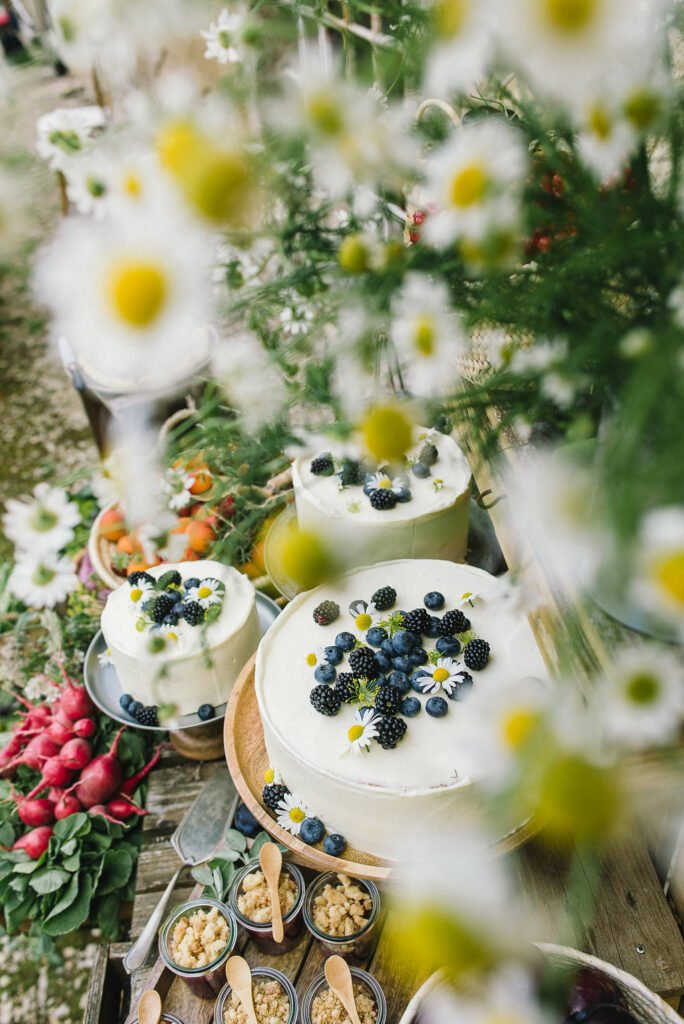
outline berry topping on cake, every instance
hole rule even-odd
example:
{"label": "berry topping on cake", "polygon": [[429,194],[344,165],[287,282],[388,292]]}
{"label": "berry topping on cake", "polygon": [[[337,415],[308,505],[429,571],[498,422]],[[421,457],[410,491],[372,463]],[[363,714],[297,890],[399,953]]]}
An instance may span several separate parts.
{"label": "berry topping on cake", "polygon": [[157,584],[158,589],[165,590],[171,587],[180,587],[182,582],[181,574],[176,570],[168,570],[159,577]]}
{"label": "berry topping on cake", "polygon": [[149,609],[149,615],[152,621],[158,624],[162,624],[165,618],[175,606],[176,602],[175,598],[169,594],[165,593],[161,593],[153,601]]}
{"label": "berry topping on cake", "polygon": [[438,611],[444,606],[445,600],[444,595],[437,591],[433,591],[425,595],[424,602],[425,607],[431,611]]}
{"label": "berry topping on cake", "polygon": [[374,652],[369,647],[360,647],[350,652],[349,657],[349,664],[353,674],[357,678],[363,677],[369,680],[375,679],[379,674],[379,669]]}
{"label": "berry topping on cake", "polygon": [[325,452],[314,458],[311,462],[310,467],[312,474],[319,476],[331,476],[334,472],[334,465],[331,453]]}
{"label": "berry topping on cake", "polygon": [[128,581],[131,586],[138,586],[145,584],[152,586],[156,582],[153,576],[146,572],[142,571],[135,571],[128,577]]}
{"label": "berry topping on cake", "polygon": [[438,459],[438,450],[434,444],[427,442],[423,446],[418,457],[419,462],[425,465],[430,466],[434,464]]}
{"label": "berry topping on cake", "polygon": [[414,668],[424,664],[428,661],[428,653],[424,648],[420,647],[419,648],[415,648],[409,652],[408,659],[410,663]]}
{"label": "berry topping on cake", "polygon": [[380,648],[383,641],[388,638],[387,631],[382,627],[376,626],[369,629],[366,635],[366,641],[369,646],[376,648]]}
{"label": "berry topping on cake", "polygon": [[182,606],[182,613],[185,620],[189,625],[194,626],[200,625],[204,622],[205,614],[205,609],[197,602],[192,601],[187,603]]}
{"label": "berry topping on cake", "polygon": [[447,702],[444,698],[437,696],[429,698],[426,704],[426,712],[433,717],[439,718],[445,716],[448,711],[448,706]]}
{"label": "berry topping on cake", "polygon": [[431,474],[430,466],[422,462],[418,461],[411,466],[411,471],[417,478],[422,479],[428,478]]}
{"label": "berry topping on cake", "polygon": [[136,711],[135,718],[138,723],[146,726],[155,727],[159,725],[158,710],[156,706],[140,706],[140,710]]}
{"label": "berry topping on cake", "polygon": [[405,629],[421,634],[425,634],[430,625],[430,617],[425,608],[417,608],[405,614],[404,621],[404,625]]}
{"label": "berry topping on cake", "polygon": [[343,460],[341,468],[338,473],[339,480],[343,486],[349,486],[360,485],[363,479],[362,468],[358,462],[350,459]]}
{"label": "berry topping on cake", "polygon": [[406,655],[414,648],[420,645],[420,635],[413,631],[402,629],[396,632],[392,640],[394,648],[397,654]]}
{"label": "berry topping on cake", "polygon": [[299,836],[303,841],[309,845],[313,845],[321,841],[325,833],[325,828],[322,822],[317,818],[310,817],[304,819],[301,825]]}
{"label": "berry topping on cake", "polygon": [[392,661],[392,666],[394,670],[407,675],[411,672],[412,666],[409,656],[405,656],[401,655],[396,657]]}
{"label": "berry topping on cake", "polygon": [[467,667],[473,670],[481,670],[485,668],[489,660],[490,652],[490,646],[485,640],[479,639],[472,639],[466,644],[463,651],[463,659]]}
{"label": "berry topping on cake", "polygon": [[390,586],[385,586],[374,593],[371,598],[371,603],[377,611],[383,611],[391,609],[396,602],[397,596],[396,590]]}
{"label": "berry topping on cake", "polygon": [[324,684],[330,684],[334,682],[336,675],[336,669],[332,664],[324,663],[317,666],[314,673],[314,677],[317,682]]}
{"label": "berry topping on cake", "polygon": [[447,611],[441,619],[441,635],[445,636],[463,633],[471,628],[471,622],[460,609]]}
{"label": "berry topping on cake", "polygon": [[328,663],[336,666],[343,660],[344,652],[336,645],[326,646],[324,650],[324,655]]}
{"label": "berry topping on cake", "polygon": [[454,700],[463,700],[471,690],[473,686],[473,677],[467,671],[462,671],[458,673],[455,684],[448,696]]}
{"label": "berry topping on cake", "polygon": [[120,696],[119,701],[120,706],[123,710],[127,710],[132,702],[133,704],[133,698],[131,694],[125,693]]}
{"label": "berry topping on cake", "polygon": [[389,675],[387,679],[388,686],[394,688],[401,693],[406,693],[410,687],[410,681],[407,674],[398,670],[394,670]]}
{"label": "berry topping on cake", "polygon": [[356,643],[356,639],[352,633],[346,631],[338,634],[335,638],[335,645],[344,652],[352,651]]}
{"label": "berry topping on cake", "polygon": [[407,729],[406,723],[400,718],[388,716],[381,716],[376,722],[377,735],[376,739],[382,748],[387,750],[395,748],[397,744],[403,737]]}
{"label": "berry topping on cake", "polygon": [[143,706],[141,702],[134,700],[129,703],[129,704],[126,710],[131,717],[135,718],[139,712],[143,710]]}
{"label": "berry topping on cake", "polygon": [[282,800],[288,792],[287,788],[281,784],[273,783],[264,785],[262,792],[262,799],[265,805],[272,810],[275,811]]}
{"label": "berry topping on cake", "polygon": [[341,700],[339,696],[334,688],[326,684],[321,684],[313,688],[310,693],[310,700],[313,707],[320,713],[327,716],[334,716],[339,712]]}
{"label": "berry topping on cake", "polygon": [[325,600],[314,609],[313,618],[318,625],[325,626],[330,624],[338,618],[340,613],[340,609],[338,604],[330,600]]}
{"label": "berry topping on cake", "polygon": [[435,638],[440,636],[441,624],[441,619],[436,616],[430,616],[430,620],[429,625],[424,635],[429,638]]}
{"label": "berry topping on cake", "polygon": [[345,839],[342,835],[336,833],[327,836],[324,841],[323,846],[325,852],[331,856],[340,857],[346,848],[347,844]]}
{"label": "berry topping on cake", "polygon": [[381,511],[393,509],[396,505],[397,501],[397,496],[391,489],[380,488],[371,492],[369,499],[373,508]]}
{"label": "berry topping on cake", "polygon": [[349,704],[353,704],[357,702],[359,697],[359,682],[349,673],[341,673],[338,677],[334,689],[341,702]]}
{"label": "berry topping on cake", "polygon": [[412,496],[410,489],[407,487],[402,487],[395,490],[395,495],[398,503],[405,503],[411,500]]}
{"label": "berry topping on cake", "polygon": [[445,657],[454,658],[461,652],[461,643],[457,638],[450,636],[443,636],[438,638],[435,645],[437,651]]}
{"label": "berry topping on cake", "polygon": [[192,577],[185,580],[183,585],[186,590],[189,590],[199,586],[201,582],[199,578]]}
{"label": "berry topping on cake", "polygon": [[387,685],[379,687],[375,700],[375,710],[384,715],[393,715],[398,712],[401,702],[401,692],[395,687],[391,685]]}
{"label": "berry topping on cake", "polygon": [[401,714],[407,717],[414,717],[420,713],[422,705],[420,701],[415,697],[410,696],[402,698],[400,709]]}

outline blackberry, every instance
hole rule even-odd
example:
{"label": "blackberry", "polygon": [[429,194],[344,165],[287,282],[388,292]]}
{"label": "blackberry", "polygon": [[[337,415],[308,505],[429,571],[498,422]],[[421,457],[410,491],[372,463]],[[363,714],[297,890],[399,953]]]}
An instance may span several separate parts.
{"label": "blackberry", "polygon": [[463,650],[463,660],[467,667],[474,670],[480,670],[485,668],[488,662],[490,653],[490,647],[489,643],[481,639],[473,639],[466,644]]}
{"label": "blackberry", "polygon": [[407,729],[406,722],[402,719],[394,717],[387,717],[383,716],[376,722],[376,726],[378,733],[376,739],[383,749],[394,749],[396,745],[403,737]]}
{"label": "blackberry", "polygon": [[340,470],[337,474],[343,486],[361,485],[362,481],[362,470],[360,464],[356,461],[344,459]]}
{"label": "blackberry", "polygon": [[349,663],[353,676],[357,678],[363,677],[369,680],[376,679],[379,674],[379,668],[373,651],[367,647],[362,647],[354,650],[349,653]]}
{"label": "blackberry", "polygon": [[332,475],[334,471],[334,467],[332,455],[326,452],[313,459],[310,465],[311,472],[315,475],[328,476]]}
{"label": "blackberry", "polygon": [[152,603],[149,614],[153,622],[160,624],[164,621],[165,617],[172,611],[176,603],[174,598],[170,595],[165,593],[160,593]]}
{"label": "blackberry", "polygon": [[441,620],[441,635],[451,635],[465,632],[471,628],[471,622],[461,610],[450,610],[445,613]]}
{"label": "blackberry", "polygon": [[317,606],[313,612],[313,619],[318,625],[325,626],[330,624],[338,618],[340,613],[340,609],[338,604],[327,599]]}
{"label": "blackberry", "polygon": [[204,621],[205,615],[205,611],[199,603],[190,601],[182,606],[182,612],[186,622],[193,627],[199,625]]}
{"label": "blackberry", "polygon": [[404,629],[423,635],[430,627],[430,616],[425,608],[416,608],[405,615],[403,625]]}
{"label": "blackberry", "polygon": [[172,586],[176,586],[180,587],[182,580],[181,574],[176,570],[168,570],[159,577],[157,584],[158,589],[165,590]]}
{"label": "blackberry", "polygon": [[396,602],[397,596],[396,590],[390,586],[385,586],[376,591],[371,598],[371,603],[377,611],[383,611],[388,610],[393,607]]}
{"label": "blackberry", "polygon": [[351,673],[341,673],[338,677],[334,688],[341,701],[348,704],[354,704],[358,698],[359,688],[358,682],[353,677]]}
{"label": "blackberry", "polygon": [[150,585],[154,585],[156,581],[149,573],[142,571],[134,571],[128,578],[128,582],[133,586],[137,586],[141,583],[145,583]]}
{"label": "blackberry", "polygon": [[393,491],[388,488],[379,488],[371,492],[370,497],[370,502],[373,508],[377,510],[389,510],[394,508],[397,502],[397,498]]}
{"label": "blackberry", "polygon": [[401,705],[402,693],[393,685],[387,685],[379,688],[375,700],[375,709],[383,715],[393,715],[397,713]]}
{"label": "blackberry", "polygon": [[158,726],[159,724],[158,711],[156,706],[143,706],[135,715],[136,720],[139,724],[147,726]]}
{"label": "blackberry", "polygon": [[275,783],[264,785],[262,792],[262,799],[264,804],[270,809],[275,811],[282,800],[289,792],[287,788],[283,785]]}
{"label": "blackberry", "polygon": [[335,716],[339,711],[341,702],[340,697],[334,688],[327,684],[321,684],[314,687],[310,693],[310,700],[313,707],[320,713],[327,716]]}
{"label": "blackberry", "polygon": [[435,445],[428,442],[423,445],[418,457],[420,463],[429,466],[433,465],[438,459],[438,451]]}

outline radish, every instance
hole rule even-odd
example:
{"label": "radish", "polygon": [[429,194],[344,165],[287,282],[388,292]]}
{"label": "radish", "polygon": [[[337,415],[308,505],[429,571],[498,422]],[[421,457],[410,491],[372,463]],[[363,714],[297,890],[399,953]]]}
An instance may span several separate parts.
{"label": "radish", "polygon": [[74,737],[76,731],[69,726],[64,724],[57,719],[53,719],[47,729],[46,734],[56,743],[61,747]]}
{"label": "radish", "polygon": [[96,723],[92,718],[86,717],[75,721],[73,729],[76,736],[83,738],[87,738],[93,735],[96,730]]}
{"label": "radish", "polygon": [[90,743],[86,739],[80,738],[72,738],[62,748],[59,757],[63,764],[70,769],[80,771],[92,760],[92,748]]}
{"label": "radish", "polygon": [[24,824],[32,827],[49,825],[54,819],[54,805],[48,798],[33,799],[31,795],[25,796],[16,793],[12,787],[12,796],[17,806],[18,816]]}
{"label": "radish", "polygon": [[119,796],[107,802],[106,809],[117,818],[122,820],[126,820],[134,815],[142,816],[148,814],[149,812],[141,808],[127,797],[123,796]]}
{"label": "radish", "polygon": [[61,787],[67,785],[71,780],[73,773],[64,763],[59,756],[54,756],[45,760],[42,766],[42,777],[40,782],[34,789],[30,795],[34,795],[46,787],[51,786]]}
{"label": "radish", "polygon": [[162,744],[157,748],[151,760],[141,769],[135,774],[124,781],[121,787],[121,793],[126,796],[132,795],[139,784],[145,777],[155,766],[159,761],[161,756]]}
{"label": "radish", "polygon": [[39,859],[46,851],[53,831],[51,826],[45,825],[33,829],[18,839],[11,848],[14,850],[24,850],[33,859]]}
{"label": "radish", "polygon": [[70,794],[64,793],[56,802],[54,806],[54,815],[57,820],[61,820],[70,816],[75,813],[81,811],[81,804],[77,797]]}
{"label": "radish", "polygon": [[116,754],[120,738],[126,726],[122,726],[116,735],[108,753],[99,755],[91,760],[84,768],[76,785],[76,795],[85,808],[91,808],[113,797],[119,790],[121,786],[123,773]]}
{"label": "radish", "polygon": [[49,737],[44,734],[40,734],[32,738],[22,752],[14,758],[7,767],[12,767],[15,765],[25,764],[29,767],[39,769],[45,759],[50,758],[59,753],[59,748]]}
{"label": "radish", "polygon": [[61,709],[74,721],[87,716],[95,710],[95,706],[88,695],[84,687],[79,685],[68,676],[64,668],[60,664],[60,671],[64,680],[64,684],[58,702]]}
{"label": "radish", "polygon": [[97,804],[90,807],[87,813],[92,816],[101,816],[111,823],[122,825],[125,823],[109,814],[106,807],[101,804]]}

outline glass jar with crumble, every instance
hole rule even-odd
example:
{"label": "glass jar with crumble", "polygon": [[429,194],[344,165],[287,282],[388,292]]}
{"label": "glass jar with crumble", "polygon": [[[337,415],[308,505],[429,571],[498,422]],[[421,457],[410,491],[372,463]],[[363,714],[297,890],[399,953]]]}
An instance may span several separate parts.
{"label": "glass jar with crumble", "polygon": [[270,954],[282,954],[292,949],[297,942],[303,926],[303,907],[305,892],[304,878],[298,868],[289,862],[283,861],[279,887],[283,920],[283,941],[277,944],[273,938],[271,904],[268,888],[259,861],[255,858],[237,872],[230,890],[230,907],[238,922],[263,952]]}
{"label": "glass jar with crumble", "polygon": [[356,879],[341,873],[329,872],[319,876],[308,886],[304,908],[304,921],[309,931],[328,953],[339,955],[349,960],[368,960],[377,944],[380,895],[374,882]]}
{"label": "glass jar with crumble", "polygon": [[[298,1000],[294,987],[286,976],[275,969],[264,967],[256,967],[251,970],[253,1000],[258,1024],[295,1024],[298,1013]],[[247,1024],[248,1019],[237,998],[232,998],[232,990],[230,984],[225,984],[218,996],[214,1012],[214,1024]]]}
{"label": "glass jar with crumble", "polygon": [[[184,1024],[184,1022],[174,1014],[166,1012],[163,1012],[160,1018],[160,1024]],[[138,1018],[136,1017],[132,1020],[131,1024],[139,1024]]]}
{"label": "glass jar with crumble", "polygon": [[[300,1024],[347,1024],[349,1019],[338,999],[330,989],[323,972],[314,980],[304,996],[301,1013]],[[384,993],[377,981],[367,972],[357,967],[350,967],[356,1007],[361,1024],[387,1024],[387,1007]]]}
{"label": "glass jar with crumble", "polygon": [[204,999],[215,998],[225,982],[224,964],[234,949],[237,937],[237,926],[231,910],[223,904],[210,898],[199,898],[176,907],[167,918],[159,932],[159,949],[161,958],[169,969],[183,979],[197,997]]}

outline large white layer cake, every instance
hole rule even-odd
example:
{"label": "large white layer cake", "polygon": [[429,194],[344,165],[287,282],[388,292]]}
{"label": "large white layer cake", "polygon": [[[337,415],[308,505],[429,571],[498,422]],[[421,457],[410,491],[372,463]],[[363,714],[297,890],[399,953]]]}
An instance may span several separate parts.
{"label": "large white layer cake", "polygon": [[101,619],[103,634],[123,690],[145,705],[174,705],[178,715],[195,713],[203,705],[217,706],[225,702],[238,675],[257,647],[260,635],[254,588],[246,577],[232,568],[210,559],[174,564],[163,564],[144,573],[137,573],[109,595]]}
{"label": "large white layer cake", "polygon": [[[378,856],[394,856],[402,836],[432,827],[447,828],[476,806],[474,789],[459,751],[459,738],[468,727],[469,698],[477,687],[493,693],[525,677],[544,678],[544,666],[526,617],[517,610],[506,583],[477,568],[436,560],[397,560],[350,572],[334,583],[300,595],[284,610],[261,643],[257,655],[255,685],[270,763],[282,776],[282,783],[334,832],[342,833],[351,845]],[[378,711],[377,707],[361,712],[361,705],[336,699],[332,690],[355,697],[358,676],[367,670],[368,646],[373,648],[383,690],[398,684],[400,696],[413,702],[389,715],[393,705],[381,702],[382,735],[366,740],[359,735],[358,720]],[[414,635],[398,644],[399,610],[411,613],[408,623]],[[389,636],[391,648],[378,646],[382,634],[369,634],[367,617]],[[405,663],[396,648],[410,643],[415,656]],[[392,596],[384,587],[397,591],[391,607],[378,612],[372,599],[385,606]],[[428,712],[427,703],[436,696],[439,718]],[[326,601],[339,607],[339,615],[326,625],[318,625],[336,612]],[[365,654],[352,648],[356,639],[366,646]],[[384,748],[380,741],[395,739],[396,747]],[[479,641],[466,655],[468,639]],[[481,642],[490,647],[488,659]],[[390,684],[392,672],[401,674]]]}
{"label": "large white layer cake", "polygon": [[[293,465],[293,484],[299,528],[313,531],[344,557],[348,566],[357,566],[402,557],[462,560],[467,546],[470,470],[463,453],[451,436],[418,428],[416,432],[416,443],[401,466],[365,466],[361,450],[352,445],[342,450],[297,457]],[[392,491],[392,498],[384,503],[371,497],[374,489]],[[332,455],[333,465],[325,467],[326,455]]]}

